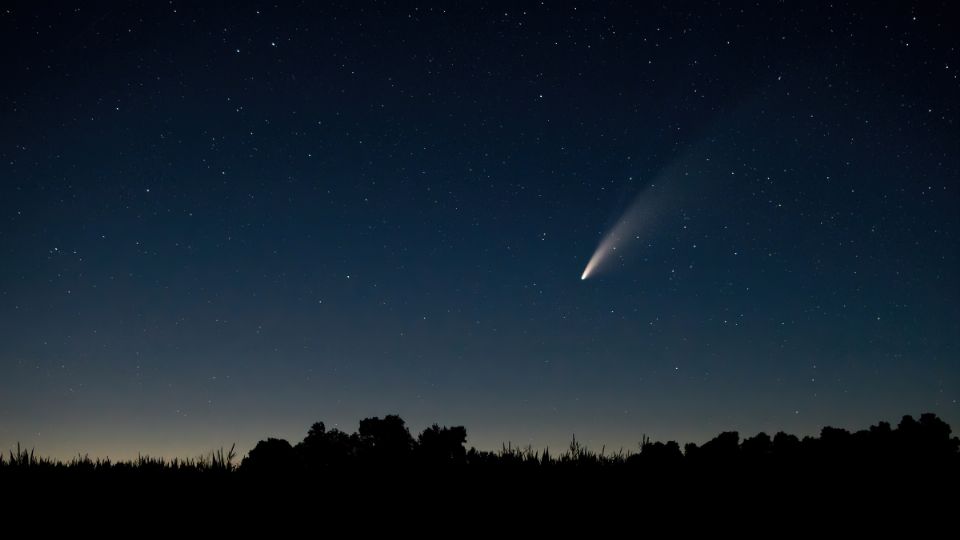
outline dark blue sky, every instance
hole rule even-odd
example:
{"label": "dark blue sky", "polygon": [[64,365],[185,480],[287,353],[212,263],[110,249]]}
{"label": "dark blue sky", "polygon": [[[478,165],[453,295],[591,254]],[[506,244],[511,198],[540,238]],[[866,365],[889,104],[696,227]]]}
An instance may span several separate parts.
{"label": "dark blue sky", "polygon": [[[269,435],[299,440],[314,420],[354,431],[360,418],[398,412],[416,432],[430,423],[464,424],[471,444],[490,450],[505,442],[563,448],[573,435],[592,447],[634,448],[641,436],[699,442],[722,430],[816,432],[825,424],[854,428],[929,410],[960,426],[960,167],[958,17],[949,2],[833,7],[800,2],[673,5],[483,2],[460,7],[368,2],[249,4],[232,9],[187,3],[57,3],[51,7],[23,1],[0,9],[0,449],[22,443],[48,455],[194,455],[236,441],[242,451]],[[636,200],[650,217],[602,271],[584,282],[579,277],[602,237]]]}

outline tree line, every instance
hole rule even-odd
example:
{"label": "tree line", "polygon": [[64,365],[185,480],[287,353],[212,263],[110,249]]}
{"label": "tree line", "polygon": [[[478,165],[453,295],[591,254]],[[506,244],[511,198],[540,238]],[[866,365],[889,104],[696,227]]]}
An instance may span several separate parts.
{"label": "tree line", "polygon": [[867,466],[873,464],[957,464],[960,460],[960,439],[951,436],[951,427],[933,413],[923,413],[918,420],[906,414],[895,428],[885,421],[856,432],[825,426],[818,436],[798,437],[781,431],[772,436],[765,433],[742,439],[736,431],[723,432],[701,445],[688,443],[681,447],[677,441],[658,442],[643,436],[638,451],[597,452],[581,445],[574,437],[568,448],[557,454],[507,444],[495,452],[466,448],[467,431],[463,426],[443,427],[433,424],[414,438],[402,419],[397,414],[360,420],[358,432],[349,434],[336,428],[328,430],[322,422],[315,423],[302,441],[294,445],[283,439],[271,438],[260,441],[241,462],[240,470],[255,473],[347,469],[357,467],[446,466],[475,467],[520,466],[546,468],[551,467],[630,467],[661,468],[783,465],[826,464]]}
{"label": "tree line", "polygon": [[140,456],[137,460],[116,462],[80,456],[65,462],[42,457],[19,446],[5,456],[0,453],[0,475],[70,472],[85,474],[153,474],[169,476],[213,476],[219,474],[262,476],[357,473],[368,471],[439,469],[473,471],[548,470],[684,471],[698,472],[756,468],[842,468],[852,470],[943,468],[960,470],[960,439],[952,435],[951,426],[931,412],[916,418],[904,415],[896,427],[885,421],[855,432],[827,426],[816,436],[798,437],[781,431],[772,436],[762,433],[742,439],[737,431],[722,432],[704,444],[652,441],[644,435],[637,450],[609,452],[589,449],[573,438],[569,446],[559,453],[507,444],[494,451],[467,448],[467,430],[462,426],[431,425],[414,437],[402,418],[397,415],[362,419],[356,432],[328,429],[323,422],[314,423],[301,441],[294,444],[279,438],[262,439],[238,464],[233,447],[196,458],[161,459]]}

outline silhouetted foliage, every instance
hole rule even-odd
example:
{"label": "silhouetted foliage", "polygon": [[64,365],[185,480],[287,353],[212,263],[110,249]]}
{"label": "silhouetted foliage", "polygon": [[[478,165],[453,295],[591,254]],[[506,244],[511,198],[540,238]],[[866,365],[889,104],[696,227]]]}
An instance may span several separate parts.
{"label": "silhouetted foliage", "polygon": [[430,464],[463,464],[466,459],[465,445],[467,436],[466,430],[463,426],[443,427],[434,424],[422,432],[418,437],[416,448],[417,455],[420,462]]}
{"label": "silhouetted foliage", "polygon": [[640,446],[640,453],[631,455],[627,458],[628,463],[635,465],[652,464],[668,467],[672,467],[682,463],[683,455],[679,445],[676,441],[669,441],[666,443],[658,442],[651,442],[648,438],[644,437]]}
{"label": "silhouetted foliage", "polygon": [[843,429],[824,426],[821,431],[819,440],[810,441],[818,458],[831,458],[835,460],[848,460],[854,456],[853,447],[853,438],[849,431]]}
{"label": "silhouetted foliage", "polygon": [[773,441],[772,451],[774,455],[781,459],[793,459],[800,455],[801,451],[801,443],[799,438],[794,435],[785,433],[781,431],[775,434]]}
{"label": "silhouetted foliage", "polygon": [[359,432],[360,453],[363,459],[371,463],[382,464],[396,464],[408,461],[412,454],[415,442],[404,422],[398,415],[387,415],[382,419],[375,417],[361,420],[359,426]]}
{"label": "silhouetted foliage", "polygon": [[938,459],[956,455],[960,441],[956,438],[950,438],[951,430],[949,425],[932,413],[923,413],[920,418],[919,422],[914,422],[910,416],[904,416],[898,429],[898,434],[902,445],[915,455],[920,456],[927,456]]}
{"label": "silhouetted foliage", "polygon": [[327,432],[323,422],[317,422],[311,427],[303,441],[297,444],[296,449],[302,462],[309,468],[318,468],[349,465],[357,456],[360,436],[348,434],[335,428]]}
{"label": "silhouetted foliage", "polygon": [[722,461],[731,461],[737,457],[739,452],[739,434],[736,432],[722,432],[714,438],[702,445],[696,452],[695,457],[698,459],[711,462]]}
{"label": "silhouetted foliage", "polygon": [[362,419],[355,434],[327,428],[323,422],[313,424],[302,441],[293,446],[285,439],[269,438],[258,443],[236,468],[234,450],[220,450],[196,459],[170,460],[142,457],[125,463],[79,456],[67,463],[43,458],[19,446],[6,457],[0,455],[0,474],[21,474],[68,473],[84,475],[218,475],[239,472],[256,476],[289,476],[304,473],[334,475],[351,471],[416,468],[457,465],[464,470],[569,470],[598,471],[608,469],[653,473],[665,471],[792,471],[796,472],[861,471],[876,475],[878,471],[930,471],[927,478],[942,478],[936,473],[960,469],[960,440],[953,436],[949,425],[932,413],[924,413],[917,419],[905,415],[895,429],[886,421],[856,432],[829,426],[822,428],[818,437],[797,437],[780,431],[772,437],[762,432],[741,441],[738,432],[723,432],[701,445],[687,443],[682,451],[677,441],[657,442],[643,436],[638,452],[594,452],[573,437],[567,451],[554,455],[547,449],[540,451],[507,443],[497,452],[466,448],[467,432],[463,426],[442,427],[434,423],[414,438],[399,415]]}
{"label": "silhouetted foliage", "polygon": [[289,442],[283,439],[269,438],[265,441],[260,441],[242,461],[241,468],[247,471],[258,473],[285,473],[296,469],[299,465],[297,456]]}
{"label": "silhouetted foliage", "polygon": [[760,461],[769,459],[773,452],[773,442],[768,434],[760,432],[756,436],[744,439],[741,445],[740,450],[743,457],[746,460]]}

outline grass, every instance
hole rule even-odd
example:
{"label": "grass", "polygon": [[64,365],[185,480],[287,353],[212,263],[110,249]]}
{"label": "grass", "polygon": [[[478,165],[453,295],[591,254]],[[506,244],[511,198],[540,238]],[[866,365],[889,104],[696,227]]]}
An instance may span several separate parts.
{"label": "grass", "polygon": [[170,459],[140,455],[134,460],[114,461],[107,457],[93,459],[86,455],[74,457],[67,461],[57,460],[37,455],[34,449],[27,450],[18,443],[15,450],[9,450],[7,458],[0,454],[0,471],[60,471],[67,470],[79,472],[126,471],[157,472],[172,472],[231,473],[237,470],[235,444],[228,449],[220,448],[195,458],[174,458]]}

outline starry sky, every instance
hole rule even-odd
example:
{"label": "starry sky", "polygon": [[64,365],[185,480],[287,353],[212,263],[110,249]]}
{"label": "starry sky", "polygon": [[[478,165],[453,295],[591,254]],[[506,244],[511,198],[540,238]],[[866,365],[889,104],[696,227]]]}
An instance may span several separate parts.
{"label": "starry sky", "polygon": [[[0,450],[23,444],[49,456],[192,456],[235,442],[243,453],[268,435],[299,441],[314,420],[352,432],[360,418],[400,413],[415,433],[433,422],[467,426],[470,446],[497,450],[503,442],[561,449],[573,435],[592,448],[634,449],[642,436],[700,442],[723,430],[816,433],[823,424],[852,428],[929,411],[960,427],[960,166],[958,20],[950,1],[861,6],[789,1],[752,3],[398,2],[276,2],[233,6],[180,2],[12,2],[0,9]],[[643,208],[644,219],[595,277],[579,279],[602,237],[632,207]]]}

